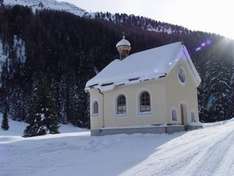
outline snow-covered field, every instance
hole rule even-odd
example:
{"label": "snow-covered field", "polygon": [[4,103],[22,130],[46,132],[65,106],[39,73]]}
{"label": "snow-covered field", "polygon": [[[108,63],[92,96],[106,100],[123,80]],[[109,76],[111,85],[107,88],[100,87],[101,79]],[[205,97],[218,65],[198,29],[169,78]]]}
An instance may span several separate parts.
{"label": "snow-covered field", "polygon": [[187,132],[171,134],[156,135],[150,134],[118,135],[99,137],[91,137],[89,131],[83,130],[69,126],[62,126],[60,130],[63,133],[56,135],[50,135],[25,139],[20,136],[25,126],[23,122],[14,122],[10,121],[11,131],[3,132],[0,128],[0,176],[65,176],[63,175],[75,176],[79,175],[84,176],[92,176],[94,175],[109,176],[121,175],[158,176],[234,176],[234,121],[229,121],[225,123],[216,124],[203,129]]}

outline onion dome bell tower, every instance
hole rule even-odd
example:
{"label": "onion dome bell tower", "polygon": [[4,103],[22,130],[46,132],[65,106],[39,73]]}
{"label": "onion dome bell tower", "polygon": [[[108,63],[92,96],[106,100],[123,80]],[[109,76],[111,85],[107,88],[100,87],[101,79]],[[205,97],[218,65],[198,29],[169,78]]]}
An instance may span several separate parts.
{"label": "onion dome bell tower", "polygon": [[125,39],[125,35],[123,35],[123,37],[116,45],[116,47],[118,51],[120,56],[120,60],[122,60],[128,56],[131,50],[131,45],[129,41]]}

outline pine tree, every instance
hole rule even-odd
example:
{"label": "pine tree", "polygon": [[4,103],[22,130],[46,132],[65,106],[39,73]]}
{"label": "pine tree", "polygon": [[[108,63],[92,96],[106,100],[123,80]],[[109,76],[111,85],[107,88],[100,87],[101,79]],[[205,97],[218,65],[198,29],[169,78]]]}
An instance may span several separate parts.
{"label": "pine tree", "polygon": [[0,7],[4,5],[3,2],[4,4],[4,0],[0,0]]}
{"label": "pine tree", "polygon": [[39,81],[34,88],[31,110],[29,119],[28,120],[29,124],[26,128],[24,132],[24,136],[26,137],[44,135],[50,133],[50,134],[54,134],[59,133],[58,128],[59,128],[57,115],[55,111],[55,105],[53,97],[51,95],[49,90],[50,86],[46,80],[44,79],[39,79],[44,81]]}
{"label": "pine tree", "polygon": [[1,127],[3,130],[8,130],[9,128],[8,119],[8,115],[6,109],[3,114],[3,117]]}

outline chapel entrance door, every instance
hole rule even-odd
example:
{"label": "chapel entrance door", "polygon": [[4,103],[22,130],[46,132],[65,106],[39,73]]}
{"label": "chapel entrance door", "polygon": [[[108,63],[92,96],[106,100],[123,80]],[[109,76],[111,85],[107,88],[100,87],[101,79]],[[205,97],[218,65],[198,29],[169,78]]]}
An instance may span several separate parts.
{"label": "chapel entrance door", "polygon": [[187,120],[187,108],[185,104],[180,104],[181,116],[181,124],[184,125],[185,125],[185,124]]}

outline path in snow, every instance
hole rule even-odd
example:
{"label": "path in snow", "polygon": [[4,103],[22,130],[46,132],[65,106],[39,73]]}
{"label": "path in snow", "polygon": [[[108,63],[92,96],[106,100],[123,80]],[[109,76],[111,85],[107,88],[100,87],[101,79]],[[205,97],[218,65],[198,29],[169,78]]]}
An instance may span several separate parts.
{"label": "path in snow", "polygon": [[195,131],[188,132],[183,136],[176,139],[170,145],[170,142],[160,147],[163,148],[157,152],[156,152],[143,162],[123,174],[124,175],[147,175],[180,176],[229,176],[234,175],[234,122],[229,122],[228,124]]}
{"label": "path in snow", "polygon": [[3,176],[62,176],[66,175],[73,176],[79,175],[86,176],[98,175],[107,176],[123,175],[152,176],[152,175],[159,176],[229,176],[234,175],[234,121],[228,121],[230,122],[194,131],[178,133],[170,135],[165,134],[159,135],[145,134],[123,135],[119,135],[99,137],[90,137],[90,133],[86,131],[72,133],[67,126],[66,133],[55,135],[51,135],[25,139],[12,133],[6,134],[0,133],[0,175]]}

